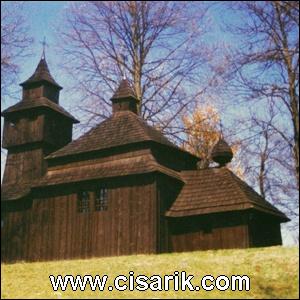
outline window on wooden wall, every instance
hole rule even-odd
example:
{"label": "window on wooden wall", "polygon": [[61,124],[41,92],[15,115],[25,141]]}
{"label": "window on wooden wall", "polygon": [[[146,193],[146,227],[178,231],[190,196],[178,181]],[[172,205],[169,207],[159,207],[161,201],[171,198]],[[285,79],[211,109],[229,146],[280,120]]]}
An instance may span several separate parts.
{"label": "window on wooden wall", "polygon": [[10,127],[11,127],[15,128],[17,125],[18,121],[12,120],[9,122]]}
{"label": "window on wooden wall", "polygon": [[90,200],[90,195],[88,191],[82,191],[78,193],[78,201],[77,205],[78,209],[78,212],[89,212],[90,210],[89,204]]}
{"label": "window on wooden wall", "polygon": [[95,191],[95,210],[98,211],[104,211],[108,209],[108,192],[106,188],[100,188]]}

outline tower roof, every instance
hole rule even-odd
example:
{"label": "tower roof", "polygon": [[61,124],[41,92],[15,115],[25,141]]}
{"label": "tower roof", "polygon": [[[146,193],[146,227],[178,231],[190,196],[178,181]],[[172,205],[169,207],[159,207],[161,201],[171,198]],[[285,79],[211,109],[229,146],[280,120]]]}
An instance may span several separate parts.
{"label": "tower roof", "polygon": [[37,99],[36,101],[35,99],[31,100],[21,101],[14,105],[8,108],[1,112],[1,116],[6,117],[10,115],[12,115],[19,112],[28,111],[34,109],[38,109],[36,108],[50,110],[61,114],[70,119],[75,123],[79,123],[79,121],[72,115],[68,112],[61,106],[55,103],[44,97]]}
{"label": "tower roof", "polygon": [[43,82],[47,82],[52,84],[60,89],[62,89],[62,87],[55,81],[50,73],[46,60],[44,57],[42,57],[35,71],[31,77],[25,81],[20,84],[22,87],[26,87],[29,86],[34,83]]}
{"label": "tower roof", "polygon": [[233,153],[231,148],[223,138],[220,138],[216,145],[214,147],[211,155],[213,160],[218,163],[222,166],[228,163],[232,160],[233,156]]}
{"label": "tower roof", "polygon": [[[59,113],[70,119],[75,123],[80,123],[77,119],[69,113],[61,106],[57,103],[53,102],[48,96],[42,95],[36,96],[32,98],[30,97],[26,97],[25,98],[23,94],[23,100],[12,106],[2,111],[1,116],[6,117],[15,115],[20,113],[20,112],[39,109],[54,111],[54,112]],[[28,79],[19,85],[30,88],[34,83],[47,82],[59,90],[63,88],[59,85],[58,85],[51,75],[46,61],[44,57],[42,57],[33,75]]]}
{"label": "tower roof", "polygon": [[123,79],[120,83],[119,87],[118,87],[113,96],[111,99],[112,100],[114,100],[126,98],[134,98],[137,102],[137,99],[134,92],[131,87],[127,79]]}

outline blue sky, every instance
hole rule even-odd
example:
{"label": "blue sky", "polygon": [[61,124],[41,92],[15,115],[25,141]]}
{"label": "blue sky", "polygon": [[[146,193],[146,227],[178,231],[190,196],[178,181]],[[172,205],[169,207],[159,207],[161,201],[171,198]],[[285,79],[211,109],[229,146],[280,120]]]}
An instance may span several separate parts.
{"label": "blue sky", "polygon": [[[69,5],[69,1],[26,1],[24,4],[24,10],[30,29],[29,34],[33,37],[34,41],[32,47],[33,55],[25,63],[22,67],[20,77],[20,81],[27,79],[33,72],[40,58],[42,50],[41,42],[45,35],[48,46],[46,49],[47,55],[47,61],[55,78],[63,85],[62,81],[66,80],[65,79],[62,73],[61,75],[57,63],[58,61],[55,52],[55,44],[59,42],[55,34],[55,28],[63,18],[64,9]],[[218,28],[212,34],[210,31],[210,39],[214,44],[214,41],[232,42],[231,37],[230,37],[219,30],[222,25],[222,21],[226,18],[230,18],[229,14],[224,15],[221,8],[215,5],[211,15],[211,21],[214,28]]]}
{"label": "blue sky", "polygon": [[20,79],[22,81],[28,78],[33,72],[41,56],[42,50],[42,46],[41,42],[45,36],[48,45],[46,48],[46,56],[51,72],[59,82],[63,80],[63,76],[57,71],[56,56],[54,50],[54,46],[57,41],[55,37],[54,27],[59,19],[60,19],[64,9],[67,5],[67,1],[29,1],[24,3],[24,10],[30,29],[29,34],[33,37],[34,41],[32,47],[32,57],[28,58],[21,70]]}

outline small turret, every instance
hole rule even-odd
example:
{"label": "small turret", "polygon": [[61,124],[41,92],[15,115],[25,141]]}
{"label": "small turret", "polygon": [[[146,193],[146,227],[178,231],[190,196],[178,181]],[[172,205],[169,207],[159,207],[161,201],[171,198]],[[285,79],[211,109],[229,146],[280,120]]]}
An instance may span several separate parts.
{"label": "small turret", "polygon": [[111,99],[112,102],[113,112],[114,113],[121,111],[131,111],[137,114],[138,112],[138,100],[135,95],[127,79],[123,79],[120,84],[118,88]]}
{"label": "small turret", "polygon": [[223,138],[220,138],[216,145],[214,147],[212,153],[212,159],[222,167],[224,166],[231,161],[233,157],[233,153],[231,148]]}

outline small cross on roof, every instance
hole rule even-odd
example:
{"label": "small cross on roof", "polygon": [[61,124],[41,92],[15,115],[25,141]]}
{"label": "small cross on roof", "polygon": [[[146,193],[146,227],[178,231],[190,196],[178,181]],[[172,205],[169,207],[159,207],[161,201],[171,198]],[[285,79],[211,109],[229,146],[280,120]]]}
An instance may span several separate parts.
{"label": "small cross on roof", "polygon": [[42,57],[40,58],[45,59],[45,54],[46,46],[50,46],[46,43],[46,38],[44,35],[43,41],[39,42],[41,43],[43,47],[42,56]]}

